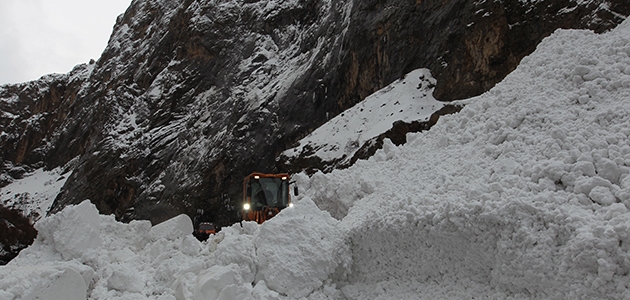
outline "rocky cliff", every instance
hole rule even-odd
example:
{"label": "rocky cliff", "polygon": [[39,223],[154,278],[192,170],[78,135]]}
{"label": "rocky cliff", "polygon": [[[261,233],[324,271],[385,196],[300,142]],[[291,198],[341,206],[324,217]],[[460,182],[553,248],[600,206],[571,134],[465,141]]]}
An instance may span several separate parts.
{"label": "rocky cliff", "polygon": [[121,219],[149,219],[156,223],[182,212],[224,225],[235,221],[243,177],[251,171],[273,172],[283,171],[288,167],[275,160],[278,155],[320,125],[382,87],[416,68],[430,68],[437,81],[434,97],[444,101],[466,98],[486,91],[508,74],[545,37],[558,28],[587,28],[600,32],[614,27],[630,13],[630,5],[624,0],[522,0],[468,1],[464,0],[268,1],[134,0],[126,12],[118,18],[108,45],[98,61],[78,66],[67,75],[50,75],[33,82],[0,86],[0,149],[4,163],[0,182],[6,184],[29,168],[66,166],[72,173],[52,210],[90,198],[102,213],[112,213]]}

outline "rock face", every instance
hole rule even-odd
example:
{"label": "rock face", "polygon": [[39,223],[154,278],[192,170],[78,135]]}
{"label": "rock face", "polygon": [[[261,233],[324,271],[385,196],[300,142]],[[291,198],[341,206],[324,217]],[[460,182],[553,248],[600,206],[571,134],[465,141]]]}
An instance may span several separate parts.
{"label": "rock face", "polygon": [[8,208],[1,204],[0,205],[0,265],[3,265],[15,257],[22,249],[27,247],[32,244],[38,233],[28,218],[24,217],[20,211]]}
{"label": "rock face", "polygon": [[118,19],[107,47],[98,61],[77,67],[67,75],[50,75],[29,83],[0,86],[0,147],[4,164],[1,181],[7,183],[20,168],[53,167],[66,165],[74,171],[54,204],[53,211],[89,199],[105,214],[113,213],[120,219],[148,219],[156,223],[181,213],[223,225],[235,221],[243,177],[253,171],[272,172],[285,171],[276,156],[328,119],[415,68],[430,68],[438,81],[434,96],[445,101],[470,97],[486,91],[508,74],[546,36],[558,28],[587,28],[600,32],[612,28],[630,14],[630,4],[623,0],[468,1],[464,0],[276,1],[237,0],[227,1],[179,1],[137,0]]}

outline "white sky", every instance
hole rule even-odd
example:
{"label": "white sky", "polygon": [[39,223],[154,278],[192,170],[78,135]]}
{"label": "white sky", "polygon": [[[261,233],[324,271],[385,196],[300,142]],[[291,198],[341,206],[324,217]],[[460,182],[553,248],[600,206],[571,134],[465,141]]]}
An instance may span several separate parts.
{"label": "white sky", "polygon": [[105,48],[114,26],[117,16],[123,13],[130,4],[132,0],[0,0],[0,84],[22,82],[37,79],[43,75],[53,73],[67,73],[77,64],[88,62],[92,58],[97,60]]}

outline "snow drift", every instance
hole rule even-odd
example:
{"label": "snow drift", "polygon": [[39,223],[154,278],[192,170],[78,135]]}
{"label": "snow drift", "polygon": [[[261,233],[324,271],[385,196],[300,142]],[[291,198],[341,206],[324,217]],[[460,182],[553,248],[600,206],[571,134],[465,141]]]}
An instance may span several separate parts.
{"label": "snow drift", "polygon": [[[91,299],[450,299],[483,298],[516,299],[620,299],[629,297],[630,239],[630,20],[602,36],[587,31],[561,30],[544,40],[533,54],[523,60],[519,68],[489,92],[473,99],[458,115],[446,116],[428,132],[408,135],[408,143],[398,148],[389,142],[368,161],[358,161],[352,168],[321,174],[295,176],[304,192],[293,208],[287,209],[263,225],[247,222],[226,228],[202,244],[192,237],[188,218],[182,216],[152,228],[148,222],[117,223],[112,216],[96,216],[94,207],[86,202],[38,222],[39,235],[35,243],[5,267],[0,267],[0,299],[13,299],[40,295],[54,282],[64,285],[67,298],[85,295]],[[89,238],[79,236],[81,232],[92,232]]]}

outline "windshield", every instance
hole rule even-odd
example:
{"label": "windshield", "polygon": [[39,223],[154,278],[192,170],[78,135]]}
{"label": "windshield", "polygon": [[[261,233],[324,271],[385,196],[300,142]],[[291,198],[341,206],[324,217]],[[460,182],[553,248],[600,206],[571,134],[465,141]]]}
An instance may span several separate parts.
{"label": "windshield", "polygon": [[259,208],[263,206],[267,206],[283,208],[288,205],[288,182],[279,178],[259,178],[261,179],[251,181],[252,200],[252,204],[255,208]]}

